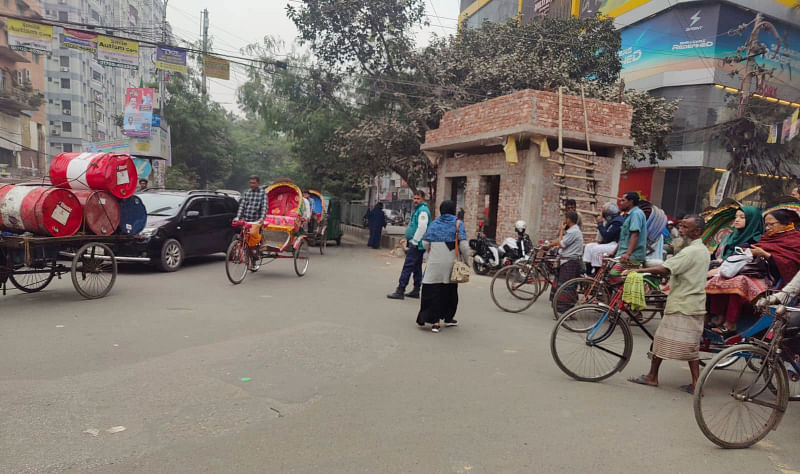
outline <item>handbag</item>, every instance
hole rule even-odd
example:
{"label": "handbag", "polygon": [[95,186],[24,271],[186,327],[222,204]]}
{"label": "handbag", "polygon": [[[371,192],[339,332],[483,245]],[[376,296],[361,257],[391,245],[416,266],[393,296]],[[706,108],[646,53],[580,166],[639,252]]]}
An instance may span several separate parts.
{"label": "handbag", "polygon": [[743,250],[742,248],[736,247],[734,254],[730,255],[719,267],[719,273],[722,278],[729,279],[738,275],[743,268],[754,260],[750,249]]}
{"label": "handbag", "polygon": [[460,258],[459,241],[458,237],[460,221],[457,221],[455,246],[456,258],[451,271],[451,275],[450,279],[451,283],[465,283],[469,282],[470,274],[470,268],[466,263],[462,262]]}

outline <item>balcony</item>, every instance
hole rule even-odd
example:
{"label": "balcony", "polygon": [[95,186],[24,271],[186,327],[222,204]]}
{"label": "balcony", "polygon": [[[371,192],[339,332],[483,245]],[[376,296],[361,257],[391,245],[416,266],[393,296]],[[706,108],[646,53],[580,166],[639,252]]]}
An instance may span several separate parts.
{"label": "balcony", "polygon": [[0,111],[12,115],[19,115],[21,111],[25,110],[36,111],[44,102],[44,96],[41,92],[37,91],[31,86],[30,82],[26,82],[20,85],[16,84],[0,90]]}

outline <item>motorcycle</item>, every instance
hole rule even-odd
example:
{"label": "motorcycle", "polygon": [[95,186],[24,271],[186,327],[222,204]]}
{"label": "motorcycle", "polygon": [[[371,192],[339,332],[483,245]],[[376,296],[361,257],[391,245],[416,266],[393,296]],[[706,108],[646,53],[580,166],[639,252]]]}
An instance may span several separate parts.
{"label": "motorcycle", "polygon": [[517,239],[510,237],[504,240],[503,245],[498,245],[493,239],[487,238],[483,232],[483,222],[480,222],[476,238],[469,241],[469,245],[473,253],[473,269],[476,274],[484,275],[492,271],[528,258],[533,247],[530,238],[526,233],[526,225],[524,221],[519,221],[514,225],[517,233]]}

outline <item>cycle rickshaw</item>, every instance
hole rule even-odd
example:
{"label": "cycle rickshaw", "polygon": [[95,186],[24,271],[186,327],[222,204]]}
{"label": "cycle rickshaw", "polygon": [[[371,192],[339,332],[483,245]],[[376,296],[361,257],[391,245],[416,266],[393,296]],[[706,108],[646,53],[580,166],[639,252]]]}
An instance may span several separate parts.
{"label": "cycle rickshaw", "polygon": [[312,217],[308,224],[308,240],[310,245],[319,247],[320,254],[324,254],[327,243],[326,232],[327,234],[327,207],[323,196],[319,191],[308,189],[309,196],[309,200],[311,204]]}
{"label": "cycle rickshaw", "polygon": [[251,228],[258,223],[239,221],[233,221],[232,226],[240,228],[240,233],[231,243],[226,254],[226,274],[233,284],[240,284],[250,272],[257,272],[265,261],[269,263],[277,259],[293,259],[295,273],[300,277],[306,274],[309,264],[309,248],[307,237],[302,231],[303,220],[300,209],[303,197],[301,189],[292,180],[284,179],[275,182],[266,188],[267,198],[267,212],[260,233],[251,234]]}

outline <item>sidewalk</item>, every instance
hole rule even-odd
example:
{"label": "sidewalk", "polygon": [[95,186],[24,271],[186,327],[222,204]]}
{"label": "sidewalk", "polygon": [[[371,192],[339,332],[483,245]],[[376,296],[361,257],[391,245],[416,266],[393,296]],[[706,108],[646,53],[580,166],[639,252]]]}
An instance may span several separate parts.
{"label": "sidewalk", "polygon": [[[387,230],[392,233],[390,234],[384,231],[382,235],[380,248],[395,249],[404,237],[403,233],[395,234],[396,228],[392,228]],[[342,224],[341,227],[344,233],[366,244],[369,239],[369,229],[351,225]]]}

